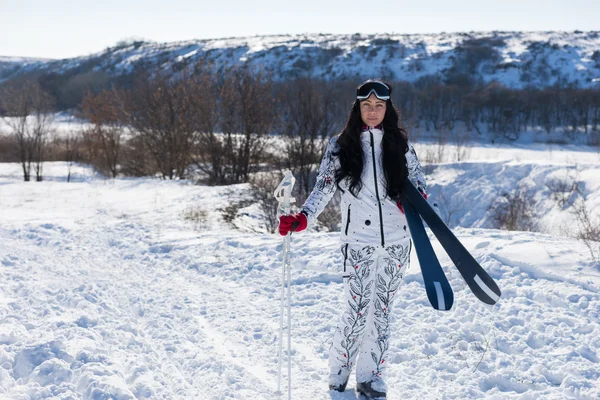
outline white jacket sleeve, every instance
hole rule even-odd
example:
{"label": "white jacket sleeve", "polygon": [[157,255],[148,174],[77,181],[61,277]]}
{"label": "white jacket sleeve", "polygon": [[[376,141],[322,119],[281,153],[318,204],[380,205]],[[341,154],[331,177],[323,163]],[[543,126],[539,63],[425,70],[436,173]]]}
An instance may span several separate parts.
{"label": "white jacket sleeve", "polygon": [[412,143],[408,142],[408,146],[409,150],[405,155],[406,157],[409,174],[408,178],[419,191],[426,196],[427,194],[427,189],[425,177],[420,163]]}
{"label": "white jacket sleeve", "polygon": [[337,186],[335,182],[335,172],[338,164],[337,157],[333,155],[337,148],[337,137],[332,137],[329,142],[320,165],[316,181],[312,191],[300,209],[307,217],[309,227],[314,225],[318,217],[336,192]]}

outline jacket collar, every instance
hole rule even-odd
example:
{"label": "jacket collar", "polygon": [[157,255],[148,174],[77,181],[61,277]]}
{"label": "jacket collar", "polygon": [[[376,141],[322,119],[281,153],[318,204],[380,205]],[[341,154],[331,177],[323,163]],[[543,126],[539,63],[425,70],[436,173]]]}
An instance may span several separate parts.
{"label": "jacket collar", "polygon": [[379,144],[382,140],[384,132],[383,133],[383,128],[380,124],[374,127],[369,127],[364,125],[360,136],[362,142],[366,143],[370,143],[371,137],[372,135],[374,144]]}
{"label": "jacket collar", "polygon": [[383,128],[382,124],[380,124],[374,127],[369,127],[368,125],[364,124],[362,126],[362,131],[367,131],[371,129],[383,130]]}

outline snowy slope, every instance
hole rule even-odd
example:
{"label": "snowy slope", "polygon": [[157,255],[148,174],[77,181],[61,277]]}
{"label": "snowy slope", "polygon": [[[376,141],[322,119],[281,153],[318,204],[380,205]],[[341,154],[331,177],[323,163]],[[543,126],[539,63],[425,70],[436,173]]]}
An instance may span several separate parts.
{"label": "snowy slope", "polygon": [[556,84],[595,88],[600,77],[600,36],[598,32],[484,32],[422,34],[355,34],[351,35],[329,34],[279,35],[156,43],[139,41],[123,43],[99,53],[70,59],[33,62],[28,60],[19,68],[12,68],[3,73],[0,68],[0,79],[31,71],[51,72],[70,75],[92,71],[103,71],[112,76],[130,73],[137,67],[146,67],[171,73],[180,70],[183,63],[194,63],[205,58],[221,68],[242,62],[271,71],[278,80],[299,76],[310,76],[328,79],[362,79],[378,75],[387,79],[414,82],[424,77],[431,77],[447,80],[465,74],[485,82],[497,81],[515,89],[530,86],[544,87]]}
{"label": "snowy slope", "polygon": [[16,75],[27,70],[31,68],[36,69],[41,65],[52,60],[38,58],[18,57],[12,57],[0,56],[0,82],[1,82],[8,77]]}
{"label": "snowy slope", "polygon": [[[246,186],[206,187],[147,179],[102,180],[84,167],[76,168],[76,182],[64,183],[65,164],[46,165],[47,182],[20,183],[18,165],[0,163],[0,399],[100,399],[275,399],[281,240],[277,236],[229,229],[221,220],[217,210],[225,206],[232,191],[243,191]],[[390,399],[600,399],[600,269],[591,263],[584,245],[571,239],[539,234],[458,227],[456,234],[501,286],[504,298],[493,309],[476,301],[446,257],[439,257],[457,294],[454,309],[446,313],[436,311],[428,305],[415,255],[395,307],[389,370]],[[341,260],[336,234],[306,233],[293,238],[293,399],[356,399],[353,390],[331,396],[326,389],[327,348],[342,305]],[[194,225],[181,217],[190,209],[205,210],[206,219]],[[451,166],[447,169],[465,168],[467,175],[485,166],[485,162]],[[439,166],[431,180],[440,183],[446,166]],[[504,162],[505,176],[517,176],[510,162]],[[589,181],[600,182],[597,174]]]}
{"label": "snowy slope", "polygon": [[[447,208],[448,223],[453,226],[491,228],[495,226],[489,210],[502,195],[512,193],[520,187],[528,194],[539,226],[535,230],[555,235],[559,235],[574,231],[573,215],[569,211],[569,207],[579,200],[584,201],[589,210],[600,209],[600,183],[597,178],[600,174],[600,163],[586,164],[580,163],[568,165],[543,165],[524,162],[491,162],[487,163],[462,163],[444,164],[431,169],[430,184],[430,192],[434,198],[443,198],[439,202]],[[554,194],[552,188],[563,184],[568,185],[564,193]],[[577,185],[578,190],[570,190],[573,184]],[[556,196],[565,202],[562,204],[556,200]],[[474,202],[480,206],[473,207]],[[456,187],[462,188],[457,192]]]}

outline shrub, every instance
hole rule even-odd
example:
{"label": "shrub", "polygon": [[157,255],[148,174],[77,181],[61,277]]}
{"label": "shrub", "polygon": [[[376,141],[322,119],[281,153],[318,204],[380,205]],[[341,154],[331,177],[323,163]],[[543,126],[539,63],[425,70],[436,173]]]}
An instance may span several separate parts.
{"label": "shrub", "polygon": [[572,211],[578,224],[578,231],[576,238],[583,242],[588,249],[592,260],[600,265],[600,219],[592,216],[590,211],[583,200],[575,204]]}
{"label": "shrub", "polygon": [[536,203],[532,193],[529,192],[526,187],[522,186],[512,192],[502,192],[491,207],[492,217],[495,222],[497,228],[514,231],[516,230],[523,231],[537,231],[537,226]]}
{"label": "shrub", "polygon": [[222,217],[225,222],[229,224],[235,228],[234,221],[238,217],[239,210],[249,206],[255,202],[250,199],[239,199],[231,201],[228,205],[223,208],[217,209],[222,213]]}
{"label": "shrub", "polygon": [[572,178],[568,177],[563,178],[559,178],[555,177],[548,179],[545,183],[546,188],[549,190],[552,198],[562,209],[569,203],[569,200],[574,193],[580,192],[579,183],[576,178]]}
{"label": "shrub", "polygon": [[206,227],[207,222],[208,218],[208,212],[200,207],[198,206],[188,206],[181,214],[182,218],[187,222],[191,223],[195,230],[201,230]]}
{"label": "shrub", "polygon": [[263,224],[266,230],[271,233],[274,233],[278,225],[279,204],[273,195],[281,180],[281,175],[278,173],[267,172],[269,173],[261,173],[253,175],[250,179],[250,185],[253,199],[257,202],[262,213],[260,217]]}
{"label": "shrub", "polygon": [[19,145],[16,136],[2,135],[0,132],[0,162],[20,162],[18,147],[19,149]]}
{"label": "shrub", "polygon": [[464,204],[454,196],[450,193],[442,190],[436,197],[440,212],[440,216],[449,227],[452,227],[457,215],[463,214],[465,208]]}

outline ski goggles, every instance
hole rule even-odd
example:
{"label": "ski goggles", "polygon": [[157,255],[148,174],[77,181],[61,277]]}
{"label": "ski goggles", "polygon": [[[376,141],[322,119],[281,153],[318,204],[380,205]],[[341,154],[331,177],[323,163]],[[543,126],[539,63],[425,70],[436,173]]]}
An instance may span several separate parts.
{"label": "ski goggles", "polygon": [[371,94],[375,94],[376,97],[381,100],[387,100],[390,98],[390,94],[391,90],[387,85],[381,82],[377,81],[368,81],[363,84],[357,89],[357,100],[364,100],[368,98]]}

